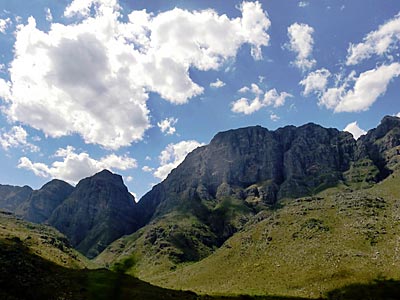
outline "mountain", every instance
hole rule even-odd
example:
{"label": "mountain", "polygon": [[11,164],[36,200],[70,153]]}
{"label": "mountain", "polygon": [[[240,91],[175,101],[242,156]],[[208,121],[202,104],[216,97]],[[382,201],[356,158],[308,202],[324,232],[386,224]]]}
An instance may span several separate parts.
{"label": "mountain", "polygon": [[56,208],[47,221],[47,223],[56,228],[67,236],[74,247],[90,258],[94,257],[98,254],[109,244],[116,239],[124,235],[134,232],[139,226],[136,204],[134,198],[128,191],[124,184],[121,176],[112,173],[109,171],[105,170],[90,177],[81,180],[69,196]]}
{"label": "mountain", "polygon": [[16,214],[28,221],[38,223],[43,223],[48,220],[55,209],[71,194],[74,189],[71,185],[63,181],[55,179],[45,184],[41,189],[32,191],[28,199],[21,204],[16,210]]}
{"label": "mountain", "polygon": [[120,249],[135,249],[136,255],[143,257],[147,264],[156,264],[155,268],[143,267],[141,275],[151,277],[164,270],[183,262],[198,261],[208,256],[221,246],[225,241],[239,230],[259,211],[273,208],[282,199],[311,195],[345,180],[344,172],[349,169],[357,154],[357,145],[351,134],[333,129],[328,129],[311,123],[300,127],[289,126],[273,131],[257,126],[250,127],[218,133],[212,140],[209,145],[198,148],[188,155],[181,165],[174,169],[164,181],[156,186],[139,201],[138,209],[148,225],[134,235],[130,240],[123,239]]}
{"label": "mountain", "polygon": [[[188,155],[184,162],[169,175],[165,180],[154,188],[140,200],[149,218],[155,213],[165,213],[172,205],[166,204],[176,198],[169,196],[173,194],[181,198],[197,199],[201,201],[224,197],[233,195],[246,201],[259,201],[263,204],[274,204],[280,199],[288,197],[295,197],[314,192],[335,184],[344,177],[341,173],[349,169],[350,163],[354,161],[357,147],[356,142],[348,132],[341,132],[336,129],[328,129],[311,123],[300,127],[289,126],[273,131],[258,126],[250,127],[218,133],[212,140],[208,146],[198,148]],[[157,206],[162,203],[162,208]]]}
{"label": "mountain", "polygon": [[15,212],[15,211],[31,194],[33,190],[28,186],[19,187],[19,186],[4,185],[0,185],[0,209],[3,210],[11,212]]}
{"label": "mountain", "polygon": [[[262,257],[271,252],[271,260],[262,260],[265,266],[288,252],[287,261],[298,261],[296,272],[288,267],[283,269],[282,277],[276,276],[284,285],[287,273],[302,274],[308,269],[300,262],[308,262],[316,256],[311,252],[320,247],[319,255],[327,255],[328,245],[340,243],[339,253],[363,253],[366,261],[373,257],[364,253],[374,251],[373,244],[375,232],[392,225],[393,220],[385,219],[396,204],[390,190],[384,199],[389,205],[381,207],[379,195],[372,192],[385,180],[394,188],[398,179],[400,144],[400,119],[396,117],[385,117],[376,129],[371,130],[357,141],[348,133],[310,123],[299,127],[289,126],[272,131],[258,126],[244,128],[218,133],[208,145],[196,149],[161,183],[157,185],[138,202],[137,209],[143,217],[144,226],[133,234],[117,240],[95,259],[100,263],[111,264],[133,256],[138,262],[129,272],[157,284],[178,288],[194,288],[198,291],[216,292],[223,283],[224,277],[214,276],[219,265],[226,267],[225,275],[240,257],[248,255],[249,259],[243,259],[243,268],[235,265],[235,282],[225,287],[239,294],[243,275],[247,279],[246,292],[256,290],[262,292],[251,279],[252,270],[258,262],[254,255]],[[341,286],[355,279],[370,280],[372,276],[379,276],[378,268],[371,268],[370,275],[362,277],[359,273],[349,272],[348,281],[340,279],[346,277],[334,272],[310,273],[319,276],[330,274],[325,279]],[[367,241],[360,248],[350,249],[352,241],[358,240],[361,231]],[[260,267],[257,278],[270,278],[270,268]],[[259,227],[254,233],[244,234],[266,218],[269,226]],[[356,226],[359,221],[361,228],[346,235],[345,229],[349,226]],[[378,252],[392,244],[388,234]],[[396,253],[386,252],[380,263],[390,263],[386,258]],[[315,243],[309,244],[307,239],[314,230],[318,238],[311,237]],[[188,280],[179,281],[181,267]],[[279,240],[279,247],[272,243],[273,252],[267,246],[274,240]],[[350,217],[337,218],[347,209]],[[306,281],[297,281],[300,290]],[[190,261],[194,269],[184,267]],[[333,195],[326,196],[323,191],[331,191]],[[339,280],[332,280],[329,276],[338,276]],[[309,212],[322,210],[321,215]],[[400,274],[387,272],[393,277]],[[371,190],[371,194],[358,192]],[[275,216],[286,215],[283,220]],[[367,267],[359,272],[369,272]],[[273,229],[273,237],[267,234]],[[341,233],[345,236],[341,245]],[[217,256],[223,250],[226,255]],[[296,255],[299,246],[302,252]],[[261,280],[261,285],[270,286]],[[371,222],[363,214],[364,210]],[[391,234],[397,234],[395,229]]]}

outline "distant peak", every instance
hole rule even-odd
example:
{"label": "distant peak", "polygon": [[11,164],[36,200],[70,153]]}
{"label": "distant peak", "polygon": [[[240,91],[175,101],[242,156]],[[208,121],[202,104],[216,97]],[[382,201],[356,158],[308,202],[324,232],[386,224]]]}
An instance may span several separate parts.
{"label": "distant peak", "polygon": [[381,120],[381,124],[387,123],[390,122],[396,122],[396,123],[400,122],[400,118],[396,116],[393,116],[387,115]]}
{"label": "distant peak", "polygon": [[103,170],[95,174],[94,175],[94,176],[99,177],[106,177],[104,176],[108,177],[116,175],[117,174],[115,174],[110,171],[106,169],[103,169]]}

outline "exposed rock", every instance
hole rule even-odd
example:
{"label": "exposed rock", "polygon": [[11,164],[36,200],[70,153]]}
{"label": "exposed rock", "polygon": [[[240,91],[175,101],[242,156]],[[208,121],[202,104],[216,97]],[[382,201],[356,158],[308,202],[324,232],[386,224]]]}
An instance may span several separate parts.
{"label": "exposed rock", "polygon": [[70,240],[73,246],[88,257],[94,257],[98,254],[109,244],[116,239],[124,235],[134,232],[138,227],[137,223],[134,197],[129,193],[120,176],[105,170],[90,177],[86,178],[80,181],[70,196],[57,207],[47,222],[56,228],[66,235]]}
{"label": "exposed rock", "polygon": [[26,201],[17,209],[16,213],[21,216],[25,220],[37,223],[42,223],[48,220],[48,219],[56,208],[71,194],[74,188],[66,182],[59,180],[55,179],[45,184],[41,189],[33,191],[27,201]]}
{"label": "exposed rock", "polygon": [[157,185],[139,201],[139,209],[143,217],[142,224],[146,224],[151,220],[155,220],[175,211],[181,211],[187,216],[193,216],[208,226],[217,237],[218,243],[222,242],[242,226],[242,220],[247,220],[249,214],[255,214],[266,205],[274,205],[282,198],[294,198],[313,195],[324,189],[342,182],[374,182],[383,178],[389,174],[389,169],[399,161],[400,143],[400,119],[395,117],[385,117],[377,129],[371,131],[356,142],[350,133],[331,128],[327,128],[311,123],[299,127],[289,126],[273,131],[257,126],[244,128],[218,133],[207,146],[200,147],[191,152],[179,166],[171,172],[163,182]]}
{"label": "exposed rock", "polygon": [[33,190],[28,186],[19,187],[19,186],[4,185],[0,185],[0,209],[3,210],[9,211],[14,213],[18,207],[19,206],[25,201],[28,199],[31,194]]}

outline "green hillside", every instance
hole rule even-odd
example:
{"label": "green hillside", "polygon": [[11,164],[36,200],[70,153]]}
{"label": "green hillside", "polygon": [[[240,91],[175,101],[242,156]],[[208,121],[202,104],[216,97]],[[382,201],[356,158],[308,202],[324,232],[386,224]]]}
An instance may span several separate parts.
{"label": "green hillside", "polygon": [[[199,262],[173,265],[161,254],[153,256],[152,249],[145,240],[148,233],[155,227],[147,227],[135,235],[119,240],[100,256],[98,260],[126,259],[132,252],[137,262],[130,270],[130,274],[136,274],[142,279],[161,286],[178,289],[192,290],[199,293],[226,294],[243,294],[262,295],[269,294],[315,298],[326,294],[330,291],[352,284],[366,284],[378,278],[400,278],[400,173],[395,173],[384,181],[368,189],[352,190],[352,188],[344,185],[326,190],[315,196],[283,201],[282,207],[274,210],[263,210],[250,220],[244,228],[227,241],[211,255]],[[180,226],[176,221],[176,229]]]}
{"label": "green hillside", "polygon": [[301,300],[301,298],[275,297],[249,297],[245,296],[231,297],[221,297],[199,296],[192,292],[170,290],[154,286],[130,276],[123,274],[124,266],[120,266],[115,272],[104,269],[91,270],[87,269],[70,269],[49,261],[37,255],[22,241],[17,237],[0,238],[0,299],[7,300],[43,300],[52,299],[75,300],[106,300],[110,299],[119,300],[127,299],[132,300],[138,299],[143,300],[226,300],[254,299],[277,300]]}
{"label": "green hillside", "polygon": [[65,267],[78,269],[85,268],[92,268],[96,265],[73,248],[65,236],[52,227],[44,225],[31,223],[15,217],[9,213],[0,211],[0,239],[4,240],[11,239],[22,242],[34,253],[45,259]]}

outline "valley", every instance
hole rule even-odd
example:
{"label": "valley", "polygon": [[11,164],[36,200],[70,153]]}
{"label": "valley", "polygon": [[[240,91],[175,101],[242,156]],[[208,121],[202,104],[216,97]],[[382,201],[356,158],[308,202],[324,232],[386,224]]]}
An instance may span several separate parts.
{"label": "valley", "polygon": [[[299,127],[289,126],[273,131],[257,126],[218,133],[207,146],[197,148],[162,182],[157,185],[136,203],[124,184],[121,176],[105,170],[82,180],[74,188],[61,180],[53,180],[37,191],[27,187],[0,186],[0,236],[3,246],[2,274],[13,272],[12,280],[2,278],[20,287],[26,284],[35,288],[34,294],[46,298],[39,290],[45,283],[34,276],[33,265],[38,264],[45,280],[52,284],[55,278],[67,293],[59,296],[63,299],[100,299],[98,295],[116,294],[121,299],[217,299],[225,297],[256,299],[357,299],[361,289],[381,297],[397,293],[400,276],[400,118],[386,116],[378,127],[356,140],[348,133],[310,123]],[[24,297],[3,289],[9,299]],[[12,264],[18,260],[22,270],[12,271]]]}

